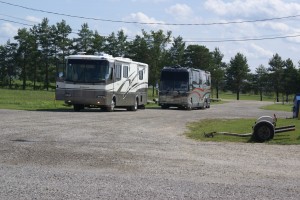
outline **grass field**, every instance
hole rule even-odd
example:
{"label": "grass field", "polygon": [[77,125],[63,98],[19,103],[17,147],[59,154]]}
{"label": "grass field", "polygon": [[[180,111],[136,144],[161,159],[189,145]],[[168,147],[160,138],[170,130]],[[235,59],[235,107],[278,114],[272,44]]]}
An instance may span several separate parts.
{"label": "grass field", "polygon": [[[222,132],[239,133],[237,134],[246,133],[252,133],[252,127],[256,119],[225,119],[221,120],[206,120],[198,122],[190,123],[188,125],[188,130],[185,134],[190,138],[202,141],[228,142],[237,142],[246,143],[251,142],[251,136],[245,137],[230,136],[226,135],[219,134],[215,134],[214,137],[205,137],[204,133],[218,132]],[[277,127],[291,125],[296,125],[296,131],[287,132],[275,134],[274,139],[267,142],[269,144],[282,144],[287,145],[296,144],[300,144],[300,124],[298,119],[278,119],[276,126]]]}
{"label": "grass field", "polygon": [[293,105],[291,104],[272,104],[270,105],[269,105],[261,107],[261,109],[269,110],[273,110],[282,111],[292,112],[292,109]]}
{"label": "grass field", "polygon": [[59,109],[63,109],[67,107],[63,106],[64,101],[55,101],[55,94],[53,91],[27,90],[16,90],[0,89],[0,109],[7,109],[26,110],[30,110]]}

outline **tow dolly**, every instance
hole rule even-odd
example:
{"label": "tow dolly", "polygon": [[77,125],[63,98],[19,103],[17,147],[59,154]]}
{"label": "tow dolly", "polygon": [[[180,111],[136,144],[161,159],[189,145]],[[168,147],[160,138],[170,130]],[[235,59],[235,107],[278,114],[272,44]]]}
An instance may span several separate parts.
{"label": "tow dolly", "polygon": [[255,122],[254,126],[252,128],[252,133],[246,133],[240,134],[236,133],[224,132],[216,132],[204,133],[205,138],[206,137],[214,137],[214,135],[218,134],[225,135],[243,137],[247,137],[251,136],[253,141],[260,142],[264,142],[273,139],[275,134],[285,132],[291,131],[295,131],[295,125],[290,125],[286,126],[276,127],[277,118],[275,113],[273,117],[269,116],[262,116],[258,118]]}

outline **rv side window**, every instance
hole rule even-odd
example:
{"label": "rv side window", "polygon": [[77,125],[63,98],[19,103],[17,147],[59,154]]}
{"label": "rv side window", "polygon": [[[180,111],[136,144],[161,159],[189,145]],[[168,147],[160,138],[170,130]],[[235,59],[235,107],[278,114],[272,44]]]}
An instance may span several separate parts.
{"label": "rv side window", "polygon": [[124,78],[128,78],[128,72],[129,66],[123,66],[123,76]]}
{"label": "rv side window", "polygon": [[122,68],[121,67],[123,66],[119,65],[116,65],[115,68],[115,75],[116,79],[121,79],[121,74]]}
{"label": "rv side window", "polygon": [[143,80],[143,70],[140,70],[139,73],[139,80]]}
{"label": "rv side window", "polygon": [[209,79],[211,79],[209,74],[208,76],[207,74],[207,85],[210,86],[211,84],[211,80]]}

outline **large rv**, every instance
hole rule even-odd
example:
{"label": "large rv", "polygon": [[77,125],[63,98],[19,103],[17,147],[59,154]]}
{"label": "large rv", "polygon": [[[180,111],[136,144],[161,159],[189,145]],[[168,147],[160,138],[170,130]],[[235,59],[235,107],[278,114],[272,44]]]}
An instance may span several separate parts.
{"label": "large rv", "polygon": [[162,109],[166,109],[170,107],[176,107],[185,109],[190,110],[194,108],[201,108],[205,109],[210,107],[211,78],[210,72],[204,71],[199,69],[179,67],[164,67],[161,72],[159,92],[159,97],[158,102]]}
{"label": "large rv", "polygon": [[66,62],[64,67],[64,72],[59,75],[56,84],[56,100],[64,100],[66,104],[73,105],[75,111],[79,111],[87,107],[96,107],[105,109],[108,111],[114,111],[115,107],[126,108],[128,110],[135,111],[139,108],[142,108],[147,102],[148,74],[148,65],[144,63],[136,62],[130,59],[121,57],[114,57],[108,54],[86,55],[80,54],[78,55],[71,55],[66,57]]}

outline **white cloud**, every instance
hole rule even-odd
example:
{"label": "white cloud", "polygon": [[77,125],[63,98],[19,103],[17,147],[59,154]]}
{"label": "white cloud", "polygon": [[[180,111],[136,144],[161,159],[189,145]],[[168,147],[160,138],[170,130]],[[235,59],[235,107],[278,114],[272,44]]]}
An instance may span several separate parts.
{"label": "white cloud", "polygon": [[291,28],[286,24],[279,22],[262,22],[264,23],[260,23],[259,26],[263,27],[267,27],[277,31],[283,32],[287,32],[291,31]]}
{"label": "white cloud", "polygon": [[150,3],[161,3],[168,2],[171,0],[130,0],[135,3],[135,2]]}
{"label": "white cloud", "polygon": [[3,23],[1,27],[0,26],[1,37],[8,37],[8,39],[12,38],[17,34],[19,27],[14,26],[10,23]]}
{"label": "white cloud", "polygon": [[252,43],[251,42],[250,46],[254,51],[254,53],[253,53],[257,59],[258,58],[271,57],[273,56],[273,52],[263,48],[263,47],[260,46],[256,44]]}
{"label": "white cloud", "polygon": [[[144,23],[151,27],[151,28],[155,28],[159,27],[161,28],[163,26],[164,22],[162,21],[157,20],[154,18],[150,17],[145,14],[141,12],[136,12],[138,13],[131,13],[129,17],[126,17],[125,21],[126,20],[133,21],[135,22]],[[162,25],[158,25],[161,24],[162,24]]]}
{"label": "white cloud", "polygon": [[25,19],[31,22],[36,23],[41,23],[42,21],[42,19],[32,16],[27,16]]}
{"label": "white cloud", "polygon": [[228,2],[224,0],[207,0],[204,4],[205,8],[219,15],[237,16],[252,17],[262,16],[271,17],[285,16],[290,15],[294,15],[299,14],[300,10],[300,3],[292,2],[288,3],[282,0],[236,0]]}
{"label": "white cloud", "polygon": [[188,5],[184,4],[178,4],[174,5],[166,9],[166,11],[167,13],[172,15],[174,17],[178,19],[186,19],[192,16],[193,12],[191,8]]}

